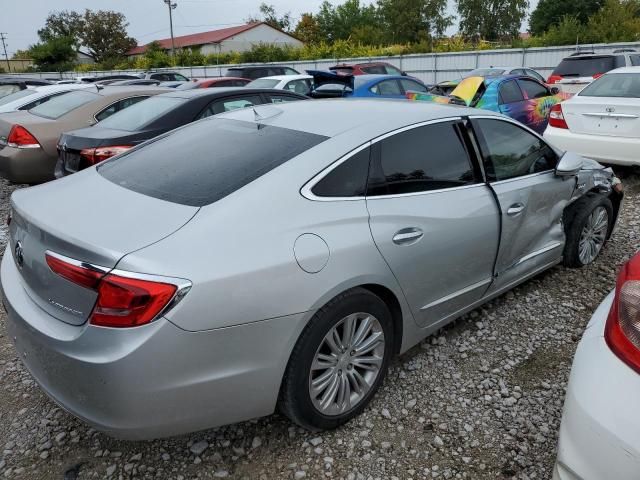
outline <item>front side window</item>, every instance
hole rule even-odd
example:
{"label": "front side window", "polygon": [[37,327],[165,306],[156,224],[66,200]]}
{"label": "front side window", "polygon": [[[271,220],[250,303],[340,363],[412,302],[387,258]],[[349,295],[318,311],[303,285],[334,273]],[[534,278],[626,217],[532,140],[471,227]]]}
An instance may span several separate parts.
{"label": "front side window", "polygon": [[500,104],[507,104],[519,102],[525,99],[524,98],[522,92],[515,80],[511,80],[501,84],[499,88],[499,98]]}
{"label": "front side window", "polygon": [[296,130],[222,118],[212,118],[207,120],[193,123],[157,138],[146,144],[144,148],[137,149],[101,164],[97,171],[106,179],[127,189],[156,198],[176,203],[199,207],[216,202],[304,152],[325,141],[327,137]]}
{"label": "front side window", "polygon": [[365,195],[369,166],[370,152],[370,148],[365,148],[352,156],[332,170],[312,188],[312,193],[317,196],[322,197],[361,197]]}
{"label": "front side window", "polygon": [[387,74],[394,75],[402,75],[402,72],[398,69],[392,66],[388,65],[386,67],[385,65],[386,72]]}
{"label": "front side window", "polygon": [[84,90],[81,91],[73,91],[66,94],[54,98],[30,110],[30,113],[43,117],[51,119],[57,119],[77,108],[96,100],[103,98],[95,93]]}
{"label": "front side window", "polygon": [[524,92],[528,99],[534,99],[543,98],[549,96],[550,94],[546,87],[540,84],[533,80],[525,79],[519,79],[518,82],[521,88]]}
{"label": "front side window", "polygon": [[373,161],[369,178],[368,195],[373,196],[413,193],[461,186],[475,183],[475,178],[470,160],[463,143],[462,134],[457,123],[445,122],[415,128],[392,136],[381,141],[377,146],[378,152]]}
{"label": "front side window", "polygon": [[525,72],[528,76],[530,76],[536,79],[540,82],[544,84],[546,82],[545,81],[544,77],[534,70],[528,69],[526,69]]}
{"label": "front side window", "polygon": [[585,87],[578,95],[582,97],[611,97],[634,98],[640,98],[640,73],[612,73],[603,76]]}
{"label": "front side window", "polygon": [[547,171],[555,169],[558,159],[556,154],[542,139],[510,122],[495,119],[479,119],[473,121],[474,129],[479,141],[485,167],[486,176],[489,181],[499,181]]}
{"label": "front side window", "polygon": [[387,80],[379,83],[373,86],[370,90],[374,94],[383,96],[392,95],[402,95],[402,92],[396,80]]}

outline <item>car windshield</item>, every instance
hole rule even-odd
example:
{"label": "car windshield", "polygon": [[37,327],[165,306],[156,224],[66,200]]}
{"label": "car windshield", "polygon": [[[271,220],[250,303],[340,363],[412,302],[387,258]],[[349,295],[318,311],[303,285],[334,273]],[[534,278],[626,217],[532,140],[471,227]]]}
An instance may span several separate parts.
{"label": "car windshield", "polygon": [[188,100],[181,98],[159,96],[156,96],[139,102],[112,115],[104,120],[100,124],[104,127],[127,131],[136,131],[143,128],[160,116],[173,109]]}
{"label": "car windshield", "polygon": [[615,66],[615,57],[611,56],[593,56],[591,57],[570,57],[565,59],[557,66],[552,75],[567,77],[590,77],[598,74],[602,74],[612,70]]}
{"label": "car windshield", "polygon": [[247,85],[248,88],[274,88],[280,81],[281,80],[271,79],[263,79],[265,78],[261,79],[254,80]]}
{"label": "car windshield", "polygon": [[0,106],[5,105],[21,98],[33,95],[37,93],[34,89],[25,89],[24,90],[20,90],[0,98]]}
{"label": "car windshield", "polygon": [[487,76],[495,76],[502,75],[505,73],[505,69],[489,68],[479,69],[473,70],[465,75],[465,77],[482,76],[482,77]]}
{"label": "car windshield", "polygon": [[66,114],[79,107],[102,97],[94,93],[83,90],[81,91],[75,91],[55,97],[50,100],[35,107],[28,112],[43,117],[51,119],[57,119]]}
{"label": "car windshield", "polygon": [[611,73],[603,76],[583,89],[578,95],[582,97],[615,97],[640,98],[640,73]]}
{"label": "car windshield", "polygon": [[211,117],[208,119],[196,122],[157,138],[143,147],[122,155],[101,165],[98,170],[101,175],[110,181],[130,190],[170,202],[199,207],[218,201],[293,158],[324,141],[327,137],[301,131],[249,122]]}

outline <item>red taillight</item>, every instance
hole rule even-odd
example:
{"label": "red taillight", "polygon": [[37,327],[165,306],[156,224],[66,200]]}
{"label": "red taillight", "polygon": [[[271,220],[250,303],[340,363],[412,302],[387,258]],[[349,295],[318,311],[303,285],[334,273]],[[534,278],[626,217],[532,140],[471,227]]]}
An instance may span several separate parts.
{"label": "red taillight", "polygon": [[14,148],[40,148],[40,144],[37,140],[27,129],[20,125],[13,125],[8,136],[7,141],[7,145]]}
{"label": "red taillight", "polygon": [[80,155],[83,159],[85,159],[90,166],[101,162],[126,151],[132,148],[132,146],[112,146],[108,147],[102,147],[85,149],[81,150]]}
{"label": "red taillight", "polygon": [[605,327],[605,339],[610,349],[625,363],[640,374],[640,255],[636,255],[623,266],[617,278],[615,296]]}
{"label": "red taillight", "polygon": [[596,73],[592,76],[594,80],[599,78],[603,76],[605,74],[601,73]]}
{"label": "red taillight", "polygon": [[563,78],[562,76],[558,75],[550,75],[547,81],[548,84],[555,84],[562,80]]}
{"label": "red taillight", "polygon": [[175,304],[186,292],[189,287],[142,278],[125,276],[121,274],[109,273],[95,269],[83,264],[60,258],[57,254],[47,252],[46,257],[47,263],[53,272],[74,283],[97,292],[97,300],[89,319],[91,324],[99,326],[117,328],[135,327],[150,323],[171,303]]}
{"label": "red taillight", "polygon": [[568,129],[568,126],[564,117],[563,111],[561,105],[562,104],[556,104],[550,109],[549,120],[549,126],[564,129]]}

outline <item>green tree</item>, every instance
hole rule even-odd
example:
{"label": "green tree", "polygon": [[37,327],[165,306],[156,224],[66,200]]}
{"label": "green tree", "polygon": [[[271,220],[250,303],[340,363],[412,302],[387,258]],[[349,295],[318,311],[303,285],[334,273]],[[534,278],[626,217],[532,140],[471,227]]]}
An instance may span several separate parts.
{"label": "green tree", "polygon": [[540,0],[536,7],[531,14],[530,19],[529,28],[532,35],[539,36],[547,32],[552,25],[558,25],[565,16],[569,15],[576,19],[580,24],[585,25],[588,21],[589,17],[601,9],[605,0]]}
{"label": "green tree", "polygon": [[313,14],[309,13],[303,13],[293,32],[295,36],[306,44],[315,44],[321,41],[322,35],[317,21]]}
{"label": "green tree", "polygon": [[256,23],[263,22],[277,29],[287,32],[291,32],[292,22],[290,11],[280,16],[279,16],[274,6],[274,5],[263,3],[259,6],[260,15],[256,17],[249,17],[246,21],[249,23]]}
{"label": "green tree", "polygon": [[30,54],[29,50],[18,50],[13,54],[12,59],[28,59],[30,58]]}
{"label": "green tree", "polygon": [[40,71],[65,71],[72,68],[76,55],[76,51],[74,47],[74,39],[70,37],[55,37],[31,46],[28,52],[29,56]]}
{"label": "green tree", "polygon": [[493,41],[517,38],[522,22],[526,16],[529,4],[528,0],[456,0],[458,13],[460,17],[460,30],[462,34],[469,38]]}
{"label": "green tree", "polygon": [[45,22],[45,26],[37,32],[42,42],[45,42],[57,38],[64,37],[72,40],[74,48],[77,50],[82,42],[82,35],[85,28],[85,20],[79,12],[63,10],[65,11],[56,11],[49,13]]}
{"label": "green tree", "polygon": [[542,37],[542,41],[544,45],[552,46],[557,45],[572,45],[586,40],[585,35],[586,27],[577,17],[566,15],[561,18],[559,22],[550,26],[547,31]]}
{"label": "green tree", "polygon": [[89,54],[98,62],[110,61],[122,58],[126,52],[133,48],[137,43],[135,39],[128,36],[127,31],[128,22],[123,14],[118,12],[100,10],[95,12],[87,9],[83,15],[84,25],[81,37],[81,43],[87,49]]}
{"label": "green tree", "polygon": [[590,37],[587,41],[602,43],[606,43],[626,41],[636,41],[640,39],[640,0],[606,0],[603,8],[592,16],[589,20],[587,27],[587,31]]}
{"label": "green tree", "polygon": [[320,30],[324,36],[323,40],[331,42],[350,39],[352,34],[355,30],[363,27],[380,25],[378,13],[376,7],[372,5],[361,4],[360,0],[346,0],[343,4],[336,6],[332,5],[329,1],[325,0],[321,5],[318,13],[316,17]]}
{"label": "green tree", "polygon": [[378,12],[382,22],[383,29],[387,34],[387,42],[392,43],[418,43],[442,35],[453,22],[453,18],[446,14],[447,0],[378,0]]}

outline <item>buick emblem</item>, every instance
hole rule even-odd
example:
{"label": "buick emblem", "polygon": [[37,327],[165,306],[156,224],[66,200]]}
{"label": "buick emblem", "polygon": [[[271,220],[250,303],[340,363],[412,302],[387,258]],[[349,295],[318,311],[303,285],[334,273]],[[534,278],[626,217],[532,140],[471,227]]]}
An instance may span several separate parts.
{"label": "buick emblem", "polygon": [[22,242],[18,241],[15,246],[14,251],[16,261],[19,267],[22,267],[24,262],[24,258]]}
{"label": "buick emblem", "polygon": [[606,112],[609,113],[613,113],[615,112],[615,108],[613,107],[606,107]]}

